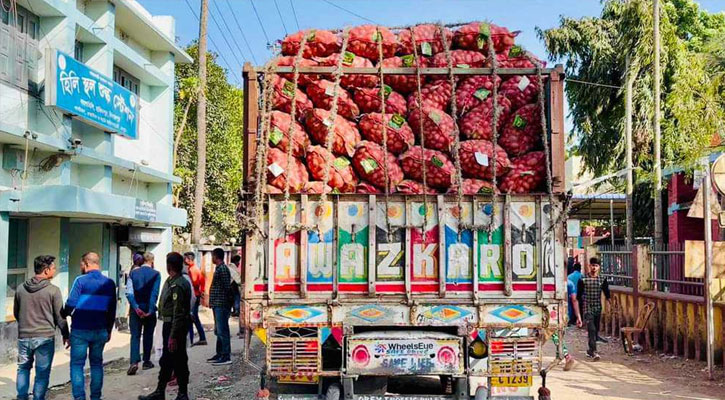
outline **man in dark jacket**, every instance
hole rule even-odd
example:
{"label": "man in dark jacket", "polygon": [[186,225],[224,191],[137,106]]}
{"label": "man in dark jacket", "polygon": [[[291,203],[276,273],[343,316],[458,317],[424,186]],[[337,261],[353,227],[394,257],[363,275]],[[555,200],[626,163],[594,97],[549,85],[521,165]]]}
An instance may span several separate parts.
{"label": "man in dark jacket", "polygon": [[154,365],[150,360],[151,352],[153,345],[154,330],[156,325],[156,305],[159,293],[161,278],[159,272],[153,269],[154,257],[153,253],[148,252],[143,255],[144,260],[143,265],[132,270],[129,276],[126,293],[130,307],[129,316],[129,325],[131,333],[130,358],[130,366],[127,372],[128,375],[135,375],[138,369],[138,364],[141,360],[140,353],[140,341],[143,333],[143,370],[152,369]]}
{"label": "man in dark jacket", "polygon": [[215,328],[215,334],[217,339],[215,356],[207,360],[207,362],[217,366],[231,364],[231,349],[229,320],[233,299],[231,274],[228,267],[224,264],[224,250],[220,248],[215,248],[212,252],[212,263],[216,265],[211,286],[209,292],[209,307],[213,309]]}
{"label": "man in dark jacket", "polygon": [[33,396],[35,400],[44,400],[48,386],[52,362],[55,350],[55,331],[58,327],[61,331],[64,344],[68,343],[69,333],[66,321],[61,315],[63,304],[62,296],[59,288],[50,283],[56,272],[55,257],[46,255],[36,257],[34,261],[34,268],[35,276],[17,288],[14,298],[13,314],[18,324],[18,366],[16,383],[18,400],[24,400],[28,399],[30,375],[34,359],[36,372],[33,390]]}
{"label": "man in dark jacket", "polygon": [[148,395],[138,396],[139,400],[165,400],[165,391],[167,384],[171,379],[172,373],[176,376],[179,389],[176,400],[188,400],[188,387],[189,377],[188,358],[186,348],[186,338],[188,331],[188,327],[191,322],[190,308],[192,287],[182,275],[183,265],[183,258],[180,253],[173,252],[168,254],[166,260],[168,277],[164,284],[159,303],[160,318],[163,322],[162,328],[163,344],[162,356],[159,362],[161,370],[160,371],[156,390]]}

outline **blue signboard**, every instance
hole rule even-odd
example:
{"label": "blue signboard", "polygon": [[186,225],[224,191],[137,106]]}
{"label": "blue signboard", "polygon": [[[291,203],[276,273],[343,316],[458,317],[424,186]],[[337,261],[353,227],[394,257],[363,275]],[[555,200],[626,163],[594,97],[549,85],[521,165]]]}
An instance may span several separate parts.
{"label": "blue signboard", "polygon": [[133,139],[138,139],[139,97],[133,93],[106,76],[90,68],[72,57],[57,50],[49,50],[46,59],[46,105],[54,106],[105,131],[120,134]]}

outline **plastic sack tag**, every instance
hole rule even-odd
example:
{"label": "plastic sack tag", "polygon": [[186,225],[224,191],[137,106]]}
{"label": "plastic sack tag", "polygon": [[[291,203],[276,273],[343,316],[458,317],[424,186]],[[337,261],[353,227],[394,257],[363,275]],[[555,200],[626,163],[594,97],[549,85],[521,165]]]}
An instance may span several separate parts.
{"label": "plastic sack tag", "polygon": [[475,159],[478,164],[484,166],[489,166],[489,159],[488,155],[480,152],[475,152]]}
{"label": "plastic sack tag", "polygon": [[479,50],[484,48],[486,46],[488,37],[490,36],[490,26],[489,24],[484,22],[479,25],[479,33],[477,39],[477,46]]}
{"label": "plastic sack tag", "polygon": [[334,96],[335,85],[333,84],[329,84],[331,85],[327,85],[325,89],[325,95],[329,96],[330,97]]}
{"label": "plastic sack tag", "polygon": [[523,76],[520,81],[518,85],[519,90],[523,92],[528,87],[531,82],[529,78],[527,76]]}
{"label": "plastic sack tag", "polygon": [[342,64],[346,66],[352,66],[353,62],[355,58],[355,54],[351,52],[347,51],[346,51],[343,56],[343,59]]}
{"label": "plastic sack tag", "polygon": [[484,88],[480,88],[474,92],[473,95],[477,100],[483,101],[487,98],[488,98],[491,92],[488,90]]}
{"label": "plastic sack tag", "polygon": [[311,41],[315,41],[316,37],[316,30],[313,29],[308,35],[308,36],[307,40],[311,42]]}
{"label": "plastic sack tag", "polygon": [[282,139],[284,136],[283,132],[278,128],[277,127],[273,127],[272,131],[269,136],[269,140],[272,144],[276,146]]}
{"label": "plastic sack tag", "polygon": [[284,169],[282,167],[275,163],[269,165],[268,170],[272,173],[275,178],[282,174],[284,171]]}
{"label": "plastic sack tag", "polygon": [[406,55],[401,57],[403,67],[410,67],[414,66],[415,62],[415,58],[414,55],[410,54],[412,55]]}
{"label": "plastic sack tag", "polygon": [[457,63],[456,68],[461,68],[466,69],[470,68],[470,65],[468,64],[458,64]]}
{"label": "plastic sack tag", "polygon": [[480,188],[478,192],[480,194],[492,194],[494,193],[493,188],[486,186],[484,186]]}
{"label": "plastic sack tag", "polygon": [[377,43],[383,40],[383,37],[382,32],[378,31],[377,31],[373,33],[372,37],[372,41]]}
{"label": "plastic sack tag", "polygon": [[389,123],[390,128],[399,129],[403,126],[404,122],[405,124],[405,119],[402,115],[398,114],[393,114]]}
{"label": "plastic sack tag", "polygon": [[441,115],[438,113],[434,111],[431,111],[428,115],[429,118],[437,125],[439,125],[441,121]]}
{"label": "plastic sack tag", "polygon": [[377,169],[378,165],[378,164],[374,159],[370,158],[369,158],[362,161],[361,164],[364,170],[367,174],[371,173]]}
{"label": "plastic sack tag", "polygon": [[426,56],[432,56],[432,47],[430,43],[428,42],[422,42],[420,46],[421,46],[421,53]]}
{"label": "plastic sack tag", "polygon": [[348,166],[350,165],[350,161],[347,158],[343,157],[337,157],[333,162],[333,167],[339,171],[344,169]]}
{"label": "plastic sack tag", "polygon": [[293,82],[288,81],[286,82],[285,82],[283,86],[282,93],[286,96],[291,98],[295,92],[295,86]]}
{"label": "plastic sack tag", "polygon": [[392,88],[391,87],[387,85],[383,85],[381,89],[382,94],[383,94],[385,99],[387,99],[391,93],[392,92]]}
{"label": "plastic sack tag", "polygon": [[431,160],[431,163],[435,166],[441,168],[439,167],[443,167],[444,164],[442,160],[435,156],[433,156]]}
{"label": "plastic sack tag", "polygon": [[520,175],[521,177],[526,176],[533,176],[535,175],[533,171],[529,170],[530,171],[525,171],[520,173]]}
{"label": "plastic sack tag", "polygon": [[519,115],[516,115],[513,122],[513,126],[518,129],[522,129],[523,128],[527,125],[527,121]]}
{"label": "plastic sack tag", "polygon": [[521,46],[517,45],[515,45],[510,49],[509,54],[509,58],[515,58],[524,56],[524,50]]}

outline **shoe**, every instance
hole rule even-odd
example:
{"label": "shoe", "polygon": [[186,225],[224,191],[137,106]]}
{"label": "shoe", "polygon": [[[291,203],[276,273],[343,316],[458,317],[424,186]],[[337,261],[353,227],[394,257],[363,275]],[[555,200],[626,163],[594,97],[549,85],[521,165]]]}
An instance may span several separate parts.
{"label": "shoe", "polygon": [[590,351],[587,351],[587,357],[592,359],[594,361],[599,361],[600,359],[600,355],[596,352],[591,353]]}
{"label": "shoe", "polygon": [[145,361],[142,366],[142,369],[145,370],[153,369],[156,366],[150,361]]}
{"label": "shoe", "polygon": [[213,356],[213,357],[206,360],[207,363],[214,363],[218,361],[220,357],[219,355],[218,355]]}
{"label": "shoe", "polygon": [[599,336],[597,336],[597,341],[603,343],[609,343],[609,341],[608,340],[603,338]]}
{"label": "shoe", "polygon": [[566,359],[565,364],[563,370],[566,371],[570,371],[574,366],[576,362],[572,356],[566,357]]}
{"label": "shoe", "polygon": [[159,391],[158,387],[155,391],[149,394],[144,396],[145,395],[138,396],[138,400],[165,400],[165,392],[163,391]]}
{"label": "shoe", "polygon": [[136,374],[138,370],[138,364],[131,364],[128,370],[127,371],[127,375],[130,376],[136,375]]}
{"label": "shoe", "polygon": [[201,340],[191,344],[191,347],[198,346],[205,346],[207,345],[207,341],[205,340]]}
{"label": "shoe", "polygon": [[231,365],[232,363],[231,359],[228,357],[224,357],[219,359],[215,362],[211,364],[215,366]]}

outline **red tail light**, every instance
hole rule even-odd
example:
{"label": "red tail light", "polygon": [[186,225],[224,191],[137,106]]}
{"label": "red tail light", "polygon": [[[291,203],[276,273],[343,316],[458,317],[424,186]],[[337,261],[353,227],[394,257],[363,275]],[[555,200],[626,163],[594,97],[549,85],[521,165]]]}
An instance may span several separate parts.
{"label": "red tail light", "polygon": [[454,351],[451,347],[445,346],[438,351],[437,356],[438,360],[441,364],[448,365],[453,365],[456,363],[457,359],[456,355]]}
{"label": "red tail light", "polygon": [[359,345],[353,349],[352,354],[352,361],[360,366],[367,366],[370,361],[370,354],[367,348],[363,345]]}

